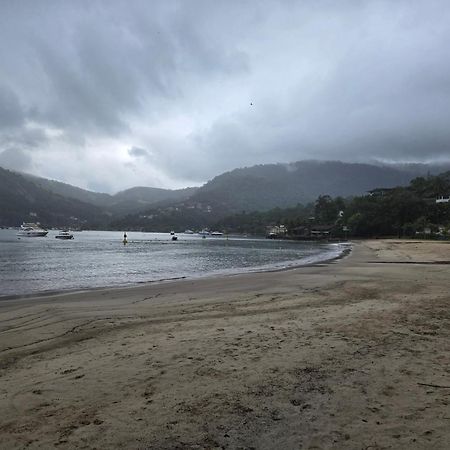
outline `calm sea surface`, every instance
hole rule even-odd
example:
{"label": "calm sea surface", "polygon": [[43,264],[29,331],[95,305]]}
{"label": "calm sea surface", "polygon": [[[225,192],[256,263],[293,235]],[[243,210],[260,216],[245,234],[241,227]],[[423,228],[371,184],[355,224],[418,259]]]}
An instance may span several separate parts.
{"label": "calm sea surface", "polygon": [[144,282],[173,279],[183,277],[195,278],[214,275],[276,269],[322,261],[340,255],[346,244],[328,244],[235,237],[208,237],[204,239],[197,235],[178,234],[178,241],[172,241],[170,234],[128,232],[128,243],[125,247],[122,242],[123,235],[119,232],[97,231],[74,232],[74,240],[66,241],[55,239],[57,231],[52,231],[44,238],[17,237],[17,230],[0,230],[0,296],[20,295],[53,291],[129,285]]}

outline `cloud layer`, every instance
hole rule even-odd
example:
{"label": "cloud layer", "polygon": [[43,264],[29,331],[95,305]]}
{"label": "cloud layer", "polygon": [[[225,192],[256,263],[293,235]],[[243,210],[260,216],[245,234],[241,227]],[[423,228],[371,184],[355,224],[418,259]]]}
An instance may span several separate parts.
{"label": "cloud layer", "polygon": [[136,185],[179,187],[201,183],[219,173],[240,166],[271,162],[286,162],[309,158],[355,160],[424,161],[450,159],[450,58],[450,4],[446,1],[289,1],[158,1],[74,1],[4,2],[0,5],[0,165],[96,189],[110,192]]}

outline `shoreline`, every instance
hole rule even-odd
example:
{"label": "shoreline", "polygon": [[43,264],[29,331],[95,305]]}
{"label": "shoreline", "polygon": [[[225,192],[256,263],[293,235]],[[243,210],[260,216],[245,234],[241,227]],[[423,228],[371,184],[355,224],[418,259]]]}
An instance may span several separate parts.
{"label": "shoreline", "polygon": [[238,276],[244,274],[274,273],[298,269],[305,267],[309,267],[321,264],[327,264],[344,258],[351,253],[353,246],[352,241],[340,242],[346,245],[339,254],[334,257],[322,259],[318,259],[317,261],[303,264],[297,263],[290,266],[278,268],[279,267],[267,268],[261,267],[245,268],[245,272],[239,273],[238,271],[229,273],[214,273],[205,275],[191,276],[182,276],[171,278],[155,280],[134,282],[128,284],[107,286],[67,289],[42,291],[23,294],[0,295],[0,309],[3,301],[27,299],[36,299],[59,296],[66,294],[80,294],[99,291],[108,291],[116,289],[131,289],[143,286],[149,286],[162,283],[166,283],[177,282],[181,280],[196,280],[218,278],[216,279]]}
{"label": "shoreline", "polygon": [[72,293],[0,302],[0,440],[7,449],[31,448],[230,449],[238,448],[335,449],[387,448],[446,449],[450,436],[448,425],[450,394],[450,312],[450,282],[446,265],[420,263],[449,261],[450,247],[442,244],[378,240],[356,242],[350,255],[335,262],[275,272],[251,273],[225,277],[169,282],[134,287]]}

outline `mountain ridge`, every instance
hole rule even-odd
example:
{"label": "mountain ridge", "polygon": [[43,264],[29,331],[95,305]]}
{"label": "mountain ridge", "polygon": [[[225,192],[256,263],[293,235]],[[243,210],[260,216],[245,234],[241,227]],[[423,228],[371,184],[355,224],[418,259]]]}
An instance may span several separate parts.
{"label": "mountain ridge", "polygon": [[349,197],[362,194],[377,187],[385,188],[406,185],[414,178],[428,170],[439,171],[445,168],[426,166],[399,169],[391,166],[357,163],[348,163],[337,161],[313,161],[309,160],[286,164],[268,164],[236,169],[219,175],[203,185],[193,195],[183,202],[175,202],[164,207],[153,208],[114,222],[112,226],[118,228],[127,227],[149,231],[168,231],[172,229],[197,228],[212,226],[221,218],[241,212],[266,211],[276,207],[285,208],[314,201],[320,195]]}
{"label": "mountain ridge", "polygon": [[57,226],[61,227],[69,225],[79,227],[83,226],[88,223],[92,227],[104,226],[109,221],[109,217],[95,205],[59,195],[43,188],[15,172],[9,171],[0,167],[0,226],[18,226],[22,221],[37,221],[47,226]]}
{"label": "mountain ridge", "polygon": [[175,190],[151,187],[138,186],[119,191],[114,194],[100,193],[81,188],[62,182],[48,179],[25,173],[15,172],[41,187],[49,191],[62,196],[79,200],[86,203],[90,203],[103,209],[107,214],[116,215],[123,215],[135,212],[161,202],[166,201],[174,201],[183,199],[192,194],[197,188],[187,188]]}
{"label": "mountain ridge", "polygon": [[278,207],[283,208],[311,202],[320,195],[326,195],[347,197],[362,194],[371,189],[406,185],[411,179],[426,173],[444,171],[448,165],[409,165],[398,168],[392,165],[309,160],[291,163],[263,164],[237,169],[220,174],[198,188],[188,188],[176,190],[139,186],[120,191],[115,194],[98,193],[57,181],[0,169],[0,225],[16,225],[24,220],[30,220],[29,212],[38,212],[38,218],[49,226],[70,225],[76,216],[86,227],[129,228],[161,231],[173,228],[187,228],[208,226],[221,217],[245,211],[263,211]]}

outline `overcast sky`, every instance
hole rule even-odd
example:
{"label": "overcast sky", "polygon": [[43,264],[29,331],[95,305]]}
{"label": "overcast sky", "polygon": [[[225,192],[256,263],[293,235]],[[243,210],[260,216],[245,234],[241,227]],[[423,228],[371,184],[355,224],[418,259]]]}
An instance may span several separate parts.
{"label": "overcast sky", "polygon": [[98,191],[111,192],[137,185],[171,188],[198,185],[229,169],[269,162],[289,162],[304,159],[336,159],[350,161],[424,161],[450,159],[450,0],[335,1],[183,0],[70,1],[0,0],[0,166],[20,170]]}

